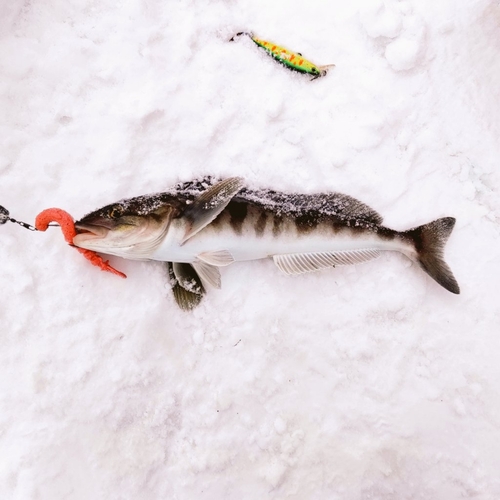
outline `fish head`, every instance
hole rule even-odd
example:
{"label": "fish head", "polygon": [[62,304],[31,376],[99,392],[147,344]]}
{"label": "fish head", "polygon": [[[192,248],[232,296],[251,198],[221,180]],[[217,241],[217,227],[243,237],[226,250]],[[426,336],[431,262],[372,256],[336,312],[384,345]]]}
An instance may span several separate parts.
{"label": "fish head", "polygon": [[108,205],[87,215],[75,223],[77,234],[73,240],[73,244],[78,247],[130,259],[141,260],[148,260],[166,236],[172,219],[178,210],[174,203],[144,203],[138,198]]}

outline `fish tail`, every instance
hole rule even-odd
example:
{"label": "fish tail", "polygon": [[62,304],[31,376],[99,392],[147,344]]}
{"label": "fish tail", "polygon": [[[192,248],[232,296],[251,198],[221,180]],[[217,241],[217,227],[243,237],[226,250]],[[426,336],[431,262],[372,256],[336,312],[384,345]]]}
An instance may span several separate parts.
{"label": "fish tail", "polygon": [[442,286],[449,291],[456,294],[460,294],[460,288],[451,270],[444,260],[443,255],[445,245],[455,225],[456,219],[452,217],[444,217],[436,220],[427,224],[411,229],[403,233],[413,241],[417,255],[416,260],[426,273]]}
{"label": "fish tail", "polygon": [[326,74],[329,69],[335,67],[335,64],[329,64],[325,65],[322,65],[318,66],[318,69],[323,73],[321,74]]}

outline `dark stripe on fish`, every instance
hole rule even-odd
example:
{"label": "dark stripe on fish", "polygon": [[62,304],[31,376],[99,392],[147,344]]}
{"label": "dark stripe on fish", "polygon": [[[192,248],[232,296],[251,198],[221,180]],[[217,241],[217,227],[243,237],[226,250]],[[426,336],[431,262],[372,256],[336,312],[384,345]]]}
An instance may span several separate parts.
{"label": "dark stripe on fish", "polygon": [[284,228],[284,222],[283,218],[277,215],[274,215],[273,220],[273,228],[272,230],[274,238],[278,236],[283,232]]}
{"label": "dark stripe on fish", "polygon": [[246,203],[231,202],[228,206],[227,209],[230,215],[230,224],[234,231],[238,234],[242,234],[242,226],[248,212],[248,204]]}
{"label": "dark stripe on fish", "polygon": [[266,212],[262,211],[259,216],[256,222],[255,226],[255,230],[256,234],[258,237],[262,236],[265,230],[267,222],[268,216]]}
{"label": "dark stripe on fish", "polygon": [[297,230],[300,234],[306,234],[310,232],[316,228],[319,222],[319,218],[314,214],[308,213],[304,213],[294,219]]}
{"label": "dark stripe on fish", "polygon": [[389,241],[395,239],[395,237],[399,234],[398,232],[383,226],[378,226],[375,230],[376,234],[382,239]]}

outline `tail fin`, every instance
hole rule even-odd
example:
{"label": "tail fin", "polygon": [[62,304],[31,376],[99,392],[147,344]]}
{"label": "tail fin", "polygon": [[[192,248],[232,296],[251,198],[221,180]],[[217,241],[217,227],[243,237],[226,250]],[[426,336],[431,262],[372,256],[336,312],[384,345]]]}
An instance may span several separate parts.
{"label": "tail fin", "polygon": [[460,294],[460,288],[451,270],[445,262],[443,258],[443,251],[446,243],[455,225],[456,219],[452,217],[445,217],[407,231],[404,234],[410,238],[414,243],[418,255],[417,260],[420,265],[426,273],[442,286],[449,291],[456,294]]}
{"label": "tail fin", "polygon": [[326,65],[322,65],[318,66],[318,68],[320,71],[322,75],[322,76],[326,75],[327,71],[331,68],[333,68],[337,65],[333,64],[328,64]]}
{"label": "tail fin", "polygon": [[241,35],[246,35],[250,37],[251,38],[253,38],[253,33],[249,32],[237,32],[233,37],[228,40],[231,41],[235,41],[236,37],[243,36]]}

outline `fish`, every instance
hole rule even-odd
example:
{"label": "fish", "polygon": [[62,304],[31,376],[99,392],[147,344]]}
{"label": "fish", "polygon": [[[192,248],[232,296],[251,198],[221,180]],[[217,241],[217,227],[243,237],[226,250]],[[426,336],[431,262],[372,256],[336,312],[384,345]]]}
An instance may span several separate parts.
{"label": "fish", "polygon": [[249,32],[239,32],[230,39],[230,41],[234,41],[236,37],[244,35],[248,36],[257,46],[263,49],[272,57],[281,64],[293,71],[308,74],[312,76],[311,81],[326,75],[329,69],[335,66],[334,64],[323,65],[321,66],[315,64],[303,57],[301,53],[293,52],[272,42],[258,38]]}
{"label": "fish", "polygon": [[167,191],[121,200],[90,213],[75,223],[77,233],[72,244],[81,248],[128,259],[166,262],[175,300],[182,309],[189,310],[197,306],[209,287],[221,288],[220,269],[235,262],[272,258],[277,267],[286,275],[295,275],[343,265],[352,265],[373,260],[386,251],[399,252],[417,264],[442,287],[454,294],[460,294],[459,285],[443,257],[444,248],[457,220],[452,217],[444,217],[404,231],[397,231],[384,226],[382,216],[369,206],[346,194],[331,192],[312,194],[285,193],[269,189],[250,189],[239,176],[220,180],[209,176],[201,179],[178,184]]}

